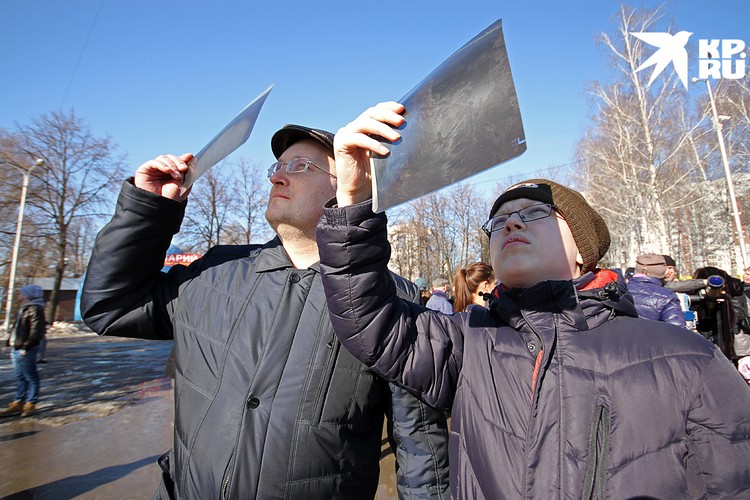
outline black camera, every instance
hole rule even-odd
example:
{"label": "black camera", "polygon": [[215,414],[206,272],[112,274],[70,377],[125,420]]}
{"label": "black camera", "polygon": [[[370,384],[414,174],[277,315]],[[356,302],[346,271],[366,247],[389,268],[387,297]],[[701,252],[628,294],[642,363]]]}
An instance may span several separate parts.
{"label": "black camera", "polygon": [[682,291],[688,294],[690,310],[695,312],[696,317],[695,330],[706,338],[716,344],[727,357],[731,359],[734,353],[733,345],[732,320],[731,306],[726,289],[726,279],[719,275],[712,275],[705,279],[689,280],[681,283]]}

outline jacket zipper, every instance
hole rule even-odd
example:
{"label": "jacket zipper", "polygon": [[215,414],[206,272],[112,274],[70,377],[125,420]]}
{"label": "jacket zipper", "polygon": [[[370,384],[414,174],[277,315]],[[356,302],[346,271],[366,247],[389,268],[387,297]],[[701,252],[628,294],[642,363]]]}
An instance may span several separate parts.
{"label": "jacket zipper", "polygon": [[604,479],[605,467],[609,445],[610,429],[610,408],[604,404],[598,403],[595,409],[590,431],[588,447],[588,464],[584,481],[582,499],[587,500],[596,498],[600,499],[604,498]]}
{"label": "jacket zipper", "polygon": [[227,494],[231,479],[233,470],[236,453],[233,453],[230,458],[229,462],[222,481],[221,492],[220,499],[224,500],[228,498]]}

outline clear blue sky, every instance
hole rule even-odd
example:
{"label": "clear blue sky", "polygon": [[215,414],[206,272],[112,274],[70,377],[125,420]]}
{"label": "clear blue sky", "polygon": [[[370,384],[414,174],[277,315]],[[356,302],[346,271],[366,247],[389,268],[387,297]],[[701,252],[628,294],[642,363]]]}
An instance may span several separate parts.
{"label": "clear blue sky", "polygon": [[[241,109],[273,82],[274,86],[249,141],[229,158],[243,157],[266,166],[273,160],[268,140],[274,131],[289,122],[336,130],[378,100],[398,100],[458,48],[497,19],[503,19],[505,37],[525,126],[529,150],[522,156],[471,181],[493,189],[497,180],[571,162],[589,113],[587,82],[611,78],[606,51],[596,41],[601,31],[613,32],[620,1],[456,1],[268,1],[64,0],[3,0],[0,4],[0,127],[12,127],[44,112],[73,109],[97,135],[110,135],[134,169],[142,162],[164,152],[196,152]],[[695,32],[689,43],[697,45],[697,38],[740,38],[750,43],[750,3],[746,0],[631,2],[627,5],[653,8],[663,4],[663,31],[671,21],[676,29]]]}

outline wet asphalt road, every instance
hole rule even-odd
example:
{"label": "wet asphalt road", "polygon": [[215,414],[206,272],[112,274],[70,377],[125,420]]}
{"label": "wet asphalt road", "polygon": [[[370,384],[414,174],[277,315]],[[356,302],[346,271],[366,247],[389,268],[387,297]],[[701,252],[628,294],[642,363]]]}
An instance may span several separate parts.
{"label": "wet asphalt road", "polygon": [[[0,499],[150,499],[158,487],[160,470],[154,461],[171,446],[173,425],[173,403],[172,380],[163,372],[173,343],[98,337],[82,325],[56,324],[50,332],[47,351],[48,363],[39,365],[42,386],[37,414],[27,417],[0,418]],[[13,398],[16,383],[7,350],[0,355],[0,403],[4,408]],[[393,455],[384,448],[378,500],[396,499]]]}
{"label": "wet asphalt road", "polygon": [[[68,328],[68,331],[50,334],[47,352],[48,363],[38,365],[42,381],[38,411],[34,416],[0,418],[0,498],[24,499],[99,498],[151,498],[158,484],[159,472],[155,459],[170,447],[172,439],[173,403],[171,379],[165,376],[164,368],[172,343],[100,338],[85,329]],[[0,403],[4,406],[13,399],[15,380],[7,351],[0,357]]]}

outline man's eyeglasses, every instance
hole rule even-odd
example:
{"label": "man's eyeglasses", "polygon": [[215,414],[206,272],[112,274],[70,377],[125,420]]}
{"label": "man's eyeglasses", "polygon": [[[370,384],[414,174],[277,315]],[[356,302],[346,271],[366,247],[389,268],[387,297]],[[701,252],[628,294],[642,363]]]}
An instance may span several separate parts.
{"label": "man's eyeglasses", "polygon": [[500,214],[490,219],[482,225],[482,230],[489,236],[494,232],[504,228],[509,218],[514,214],[518,214],[519,218],[524,222],[528,222],[543,219],[549,217],[558,208],[554,205],[548,204],[539,204],[526,207],[517,211],[511,212],[507,214]]}
{"label": "man's eyeglasses", "polygon": [[310,159],[304,158],[296,158],[286,162],[276,161],[268,168],[268,177],[270,178],[274,173],[283,168],[285,168],[286,173],[303,173],[311,166],[327,174],[335,179],[337,177],[314,163]]}

